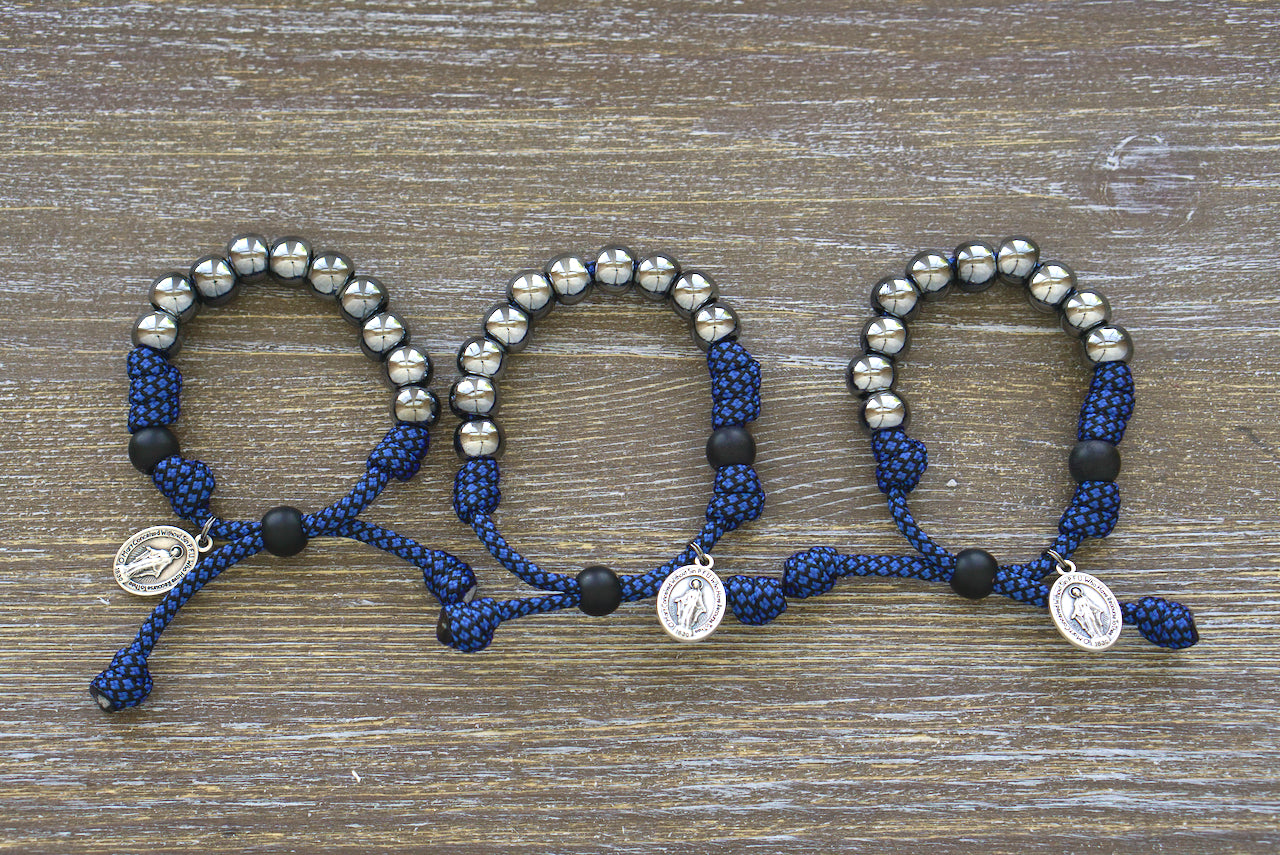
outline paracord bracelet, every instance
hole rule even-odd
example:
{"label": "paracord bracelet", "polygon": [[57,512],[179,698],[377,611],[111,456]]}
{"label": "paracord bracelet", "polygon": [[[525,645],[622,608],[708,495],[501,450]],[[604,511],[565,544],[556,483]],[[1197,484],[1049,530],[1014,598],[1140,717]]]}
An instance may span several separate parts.
{"label": "paracord bracelet", "polygon": [[[258,235],[241,235],[229,242],[226,254],[201,257],[188,272],[173,272],[155,279],[150,290],[151,309],[134,322],[132,350],[127,361],[130,380],[129,453],[132,464],[153,480],[178,515],[201,529],[199,545],[179,527],[157,526],[138,533],[121,548],[116,561],[116,576],[122,587],[139,594],[165,594],[134,638],[90,684],[91,694],[103,710],[114,711],[140,704],[154,686],[146,662],[161,633],[194,594],[228,568],[264,549],[281,557],[299,553],[313,537],[345,537],[369,544],[421,567],[427,587],[443,604],[462,602],[475,586],[472,569],[448,553],[429,549],[386,528],[356,519],[393,478],[406,482],[415,475],[429,446],[429,426],[438,418],[440,405],[428,388],[432,371],[427,353],[409,343],[408,325],[388,309],[388,292],[375,277],[356,275],[351,260],[338,252],[313,253],[307,241],[289,236],[270,243]],[[384,376],[394,389],[391,411],[396,422],[368,456],[365,473],[348,494],[316,513],[304,514],[289,505],[272,508],[258,521],[229,521],[215,518],[208,507],[216,481],[205,463],[180,457],[178,440],[169,428],[180,416],[181,373],[168,359],[180,349],[183,325],[204,305],[220,305],[233,298],[243,284],[270,277],[288,284],[303,284],[317,295],[336,302],[341,316],[358,329],[362,351],[384,365]],[[210,537],[230,541],[196,559],[211,546]]]}
{"label": "paracord bracelet", "polygon": [[[786,608],[779,580],[731,576],[722,582],[711,570],[710,552],[723,535],[761,514],[765,497],[754,468],[755,443],[745,426],[760,414],[759,365],[737,340],[739,325],[737,314],[719,298],[717,287],[707,274],[682,268],[674,258],[659,253],[640,260],[625,246],[607,246],[589,263],[574,255],[557,255],[540,270],[522,270],[509,281],[505,300],[484,314],[482,334],[463,343],[457,359],[462,377],[451,386],[450,407],[463,420],[455,432],[455,448],[464,462],[455,479],[454,506],[458,517],[471,526],[493,557],[529,585],[552,593],[545,596],[503,600],[488,598],[446,605],[440,615],[438,638],[460,651],[479,651],[489,644],[498,625],[512,618],[575,607],[592,616],[609,615],[623,602],[633,602],[659,594],[659,616],[668,634],[685,641],[705,637],[716,627],[727,606],[745,623],[762,623],[760,611]],[[647,573],[620,576],[606,566],[594,565],[573,576],[545,571],[508,545],[491,517],[500,501],[498,457],[506,440],[494,417],[498,407],[497,381],[509,356],[526,346],[536,321],[550,312],[556,303],[578,304],[593,290],[617,296],[633,288],[650,300],[668,303],[679,316],[689,320],[695,342],[706,351],[712,391],[712,431],[706,455],[717,473],[703,528],[679,555]]]}
{"label": "paracord bracelet", "polygon": [[[1105,297],[1095,289],[1078,287],[1074,273],[1065,264],[1039,261],[1039,248],[1029,239],[1011,236],[995,248],[978,240],[962,244],[950,255],[930,250],[913,256],[903,277],[886,277],[873,287],[871,301],[876,314],[862,328],[863,355],[853,358],[845,374],[851,391],[860,398],[860,420],[871,432],[877,481],[898,529],[922,557],[846,555],[824,546],[793,555],[786,565],[786,594],[806,598],[830,591],[838,577],[849,575],[902,576],[949,583],[959,595],[976,600],[994,593],[1049,609],[1055,624],[1066,639],[1084,650],[1105,650],[1117,641],[1121,622],[1136,625],[1143,636],[1158,646],[1179,650],[1199,640],[1192,613],[1180,604],[1151,596],[1120,604],[1100,580],[1077,571],[1070,558],[1086,537],[1107,537],[1116,523],[1121,499],[1115,480],[1121,466],[1118,448],[1134,405],[1133,382],[1127,362],[1133,352],[1130,337],[1122,327],[1111,323],[1111,309]],[[1069,456],[1069,472],[1079,484],[1059,523],[1059,536],[1041,557],[1023,564],[1001,565],[987,551],[970,548],[953,555],[934,541],[916,524],[906,500],[927,469],[926,445],[907,436],[908,404],[895,390],[895,360],[906,351],[909,340],[907,324],[923,302],[940,298],[954,285],[967,292],[983,291],[998,280],[1024,288],[1033,307],[1058,315],[1064,330],[1079,340],[1086,361],[1093,366],[1093,379],[1080,413],[1077,442]],[[1056,571],[1059,575],[1050,587],[1043,579]]]}

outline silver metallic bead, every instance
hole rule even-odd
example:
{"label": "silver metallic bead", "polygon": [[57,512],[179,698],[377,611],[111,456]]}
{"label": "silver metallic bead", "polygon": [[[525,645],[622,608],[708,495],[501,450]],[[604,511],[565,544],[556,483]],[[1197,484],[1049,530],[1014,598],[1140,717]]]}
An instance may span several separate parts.
{"label": "silver metallic bead", "polygon": [[691,319],[691,325],[694,342],[704,351],[709,349],[712,344],[723,341],[736,339],[740,332],[740,321],[736,312],[727,304],[718,301],[706,304],[695,311]]}
{"label": "silver metallic bead", "polygon": [[718,288],[710,276],[698,270],[689,270],[680,274],[673,283],[671,293],[671,304],[676,314],[688,320],[698,308],[717,299],[719,295]]}
{"label": "silver metallic bead", "polygon": [[1039,248],[1031,239],[1020,236],[1010,236],[1001,241],[997,249],[997,268],[1001,280],[1012,285],[1025,285],[1039,262]]}
{"label": "silver metallic bead", "polygon": [[506,292],[508,301],[523,309],[535,320],[545,317],[555,306],[555,293],[548,278],[542,272],[535,270],[521,270],[508,281]]}
{"label": "silver metallic bead", "polygon": [[393,418],[400,422],[417,424],[427,426],[434,424],[438,420],[440,413],[440,403],[435,394],[421,385],[409,384],[397,389],[393,397],[392,410]]}
{"label": "silver metallic bead", "polygon": [[271,273],[284,282],[300,282],[307,276],[312,254],[310,243],[303,238],[295,237],[283,237],[276,240],[271,246],[269,262]]}
{"label": "silver metallic bead", "polygon": [[257,234],[242,234],[234,237],[227,243],[227,256],[239,279],[244,282],[257,282],[266,276],[270,249],[266,238]]}
{"label": "silver metallic bead", "polygon": [[530,316],[522,309],[509,303],[500,303],[493,306],[484,316],[482,327],[485,334],[500,344],[509,352],[517,352],[523,349],[531,338],[532,326]]}
{"label": "silver metallic bead", "polygon": [[901,319],[891,316],[882,316],[869,319],[864,325],[861,334],[861,342],[864,350],[890,357],[898,356],[905,353],[909,344],[909,333],[906,325]]}
{"label": "silver metallic bead", "polygon": [[894,276],[882,278],[873,288],[871,294],[871,306],[873,310],[907,320],[915,316],[918,312],[921,301],[921,295],[914,283],[909,278]]}
{"label": "silver metallic bead", "polygon": [[484,336],[476,336],[465,340],[459,349],[456,362],[459,372],[495,378],[501,377],[505,367],[506,352],[502,345],[491,339]]}
{"label": "silver metallic bead", "polygon": [[1060,304],[1062,328],[1071,335],[1080,336],[1093,327],[1111,322],[1111,308],[1105,296],[1095,289],[1083,288],[1072,291]]}
{"label": "silver metallic bead", "polygon": [[905,427],[909,418],[909,411],[905,400],[895,392],[886,390],[872,394],[863,402],[859,412],[861,422],[866,429],[875,430]]}
{"label": "silver metallic bead", "polygon": [[948,256],[936,251],[924,251],[915,255],[907,264],[905,274],[915,285],[926,300],[939,299],[948,292],[955,277],[954,270]]}
{"label": "silver metallic bead", "polygon": [[996,250],[984,241],[969,241],[958,246],[955,251],[955,262],[956,282],[963,291],[974,293],[985,290],[996,282],[998,272]]}
{"label": "silver metallic bead", "polygon": [[389,302],[388,292],[379,280],[374,277],[366,275],[356,275],[340,290],[338,298],[339,313],[349,323],[356,326],[362,325],[368,318],[385,310]]}
{"label": "silver metallic bead", "polygon": [[195,316],[200,306],[198,295],[191,281],[184,273],[172,272],[156,278],[151,284],[149,296],[150,302],[155,309],[169,313],[182,322],[186,322]]}
{"label": "silver metallic bead", "polygon": [[580,257],[570,254],[562,254],[551,259],[544,267],[544,272],[551,283],[557,301],[565,305],[573,305],[582,301],[590,294],[592,279],[584,261]]}
{"label": "silver metallic bead", "polygon": [[408,343],[409,331],[407,324],[396,314],[389,312],[382,312],[371,317],[361,326],[360,345],[363,352],[372,359],[379,361],[384,360],[389,354],[402,345]]}
{"label": "silver metallic bead", "polygon": [[388,354],[384,363],[384,375],[389,385],[396,387],[414,384],[428,385],[432,379],[433,369],[429,355],[418,347],[406,344],[395,348]]}
{"label": "silver metallic bead", "polygon": [[594,278],[597,286],[601,292],[611,295],[619,295],[625,293],[632,283],[634,270],[634,253],[628,248],[618,245],[610,245],[601,249],[597,255]]}
{"label": "silver metallic bead", "polygon": [[895,381],[895,373],[893,360],[879,353],[869,353],[856,357],[850,361],[846,370],[846,383],[851,393],[859,397],[892,389]]}
{"label": "silver metallic bead", "polygon": [[239,280],[229,260],[221,256],[209,255],[198,259],[192,267],[189,276],[203,303],[213,306],[221,305],[231,300],[239,289]]}
{"label": "silver metallic bead", "polygon": [[1027,283],[1028,299],[1032,306],[1042,311],[1053,312],[1076,286],[1076,278],[1074,272],[1066,265],[1056,262],[1045,262],[1034,271]]}
{"label": "silver metallic bead", "polygon": [[337,299],[342,289],[354,274],[354,265],[350,258],[339,252],[326,252],[315,256],[306,277],[308,286],[313,293],[324,298]]}
{"label": "silver metallic bead", "polygon": [[1088,330],[1081,339],[1085,358],[1089,364],[1095,365],[1105,362],[1127,362],[1131,359],[1134,349],[1131,337],[1123,327],[1113,324],[1104,324]]}
{"label": "silver metallic bead", "polygon": [[666,299],[670,294],[674,282],[680,271],[680,266],[677,260],[667,255],[658,253],[644,259],[636,266],[635,281],[639,292],[647,298],[659,301]]}
{"label": "silver metallic bead", "polygon": [[478,375],[464,375],[452,384],[449,395],[449,405],[452,412],[462,418],[489,417],[496,415],[499,405],[499,394],[496,384],[491,378]]}
{"label": "silver metallic bead", "polygon": [[454,446],[457,453],[462,459],[485,457],[499,457],[503,449],[504,437],[500,427],[495,421],[488,419],[477,419],[461,422],[456,429],[454,436]]}
{"label": "silver metallic bead", "polygon": [[180,350],[182,337],[178,319],[167,312],[157,310],[141,314],[134,323],[132,331],[132,341],[135,346],[143,346],[151,348],[167,356],[172,356]]}

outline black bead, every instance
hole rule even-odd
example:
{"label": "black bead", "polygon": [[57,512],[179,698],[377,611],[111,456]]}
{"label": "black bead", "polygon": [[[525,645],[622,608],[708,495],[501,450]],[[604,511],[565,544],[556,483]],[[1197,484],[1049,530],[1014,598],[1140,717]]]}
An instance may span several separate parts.
{"label": "black bead", "polygon": [[1069,468],[1071,475],[1077,482],[1094,481],[1113,482],[1121,470],[1121,461],[1119,451],[1115,444],[1102,440],[1086,440],[1077,443],[1072,449],[1069,456]]}
{"label": "black bead", "polygon": [[451,627],[451,624],[447,610],[442,608],[439,615],[436,630],[436,637],[441,644],[448,646],[452,646],[454,639]]}
{"label": "black bead", "polygon": [[303,514],[297,509],[290,506],[278,506],[268,511],[262,518],[262,537],[266,550],[277,556],[292,556],[302,551],[309,541],[303,527]]}
{"label": "black bead", "polygon": [[734,464],[750,465],[754,463],[756,452],[755,440],[746,428],[738,426],[727,426],[713,432],[706,443],[706,453],[709,464],[717,469]]}
{"label": "black bead", "polygon": [[130,439],[128,452],[131,464],[142,473],[150,475],[161,460],[180,453],[179,439],[166,427],[162,426],[145,427],[133,434]]}
{"label": "black bead", "polygon": [[608,615],[618,608],[622,600],[621,582],[616,573],[609,568],[601,565],[594,565],[586,568],[577,576],[581,594],[579,609],[587,614],[596,617]]}
{"label": "black bead", "polygon": [[961,551],[956,557],[954,573],[950,581],[951,588],[962,597],[975,600],[983,599],[992,593],[995,579],[999,566],[995,558],[984,550],[971,548]]}

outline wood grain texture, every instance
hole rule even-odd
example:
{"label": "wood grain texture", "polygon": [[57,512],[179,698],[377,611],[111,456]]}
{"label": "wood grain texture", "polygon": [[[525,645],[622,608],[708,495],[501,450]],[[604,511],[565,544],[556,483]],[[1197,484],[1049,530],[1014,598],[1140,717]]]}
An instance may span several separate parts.
{"label": "wood grain texture", "polygon": [[[0,331],[0,850],[20,852],[242,851],[657,852],[1274,852],[1280,837],[1280,588],[1280,299],[1277,295],[1280,43],[1274,3],[933,3],[545,4],[233,3],[0,3],[0,263],[5,285]],[[764,517],[722,542],[719,567],[773,573],[787,554],[821,543],[856,551],[901,552],[842,382],[872,282],[921,248],[1022,231],[1107,293],[1136,340],[1139,406],[1124,445],[1124,508],[1116,534],[1079,555],[1122,595],[1165,594],[1195,609],[1204,641],[1184,654],[1159,653],[1129,631],[1110,654],[1083,656],[1058,640],[1044,613],[1001,600],[972,604],[919,582],[851,580],[762,629],[728,625],[707,645],[667,644],[645,604],[600,621],[567,614],[507,624],[485,654],[453,655],[434,642],[435,610],[411,567],[349,542],[319,542],[297,559],[252,558],[197,596],[152,656],[157,689],[140,710],[104,717],[84,690],[150,608],[114,587],[108,564],[123,536],[172,514],[124,457],[127,330],[152,275],[189,262],[244,229],[305,234],[383,278],[442,368],[513,270],[615,240],[668,251],[713,273],[745,320],[745,342],[764,365],[766,410],[755,429],[769,502]],[[636,572],[672,554],[697,527],[708,490],[705,372],[680,323],[636,298],[557,312],[506,380],[503,527],[511,541],[545,566],[570,572],[596,560]],[[1042,549],[1069,492],[1064,462],[1086,376],[1051,323],[1001,289],[928,307],[901,379],[932,462],[913,507],[945,546],[981,545],[1011,561]],[[180,436],[218,474],[217,513],[242,518],[284,501],[315,509],[348,487],[386,423],[386,394],[340,322],[302,295],[272,285],[200,318],[180,363],[187,380]],[[475,563],[486,593],[518,592],[451,514],[447,428],[415,481],[392,486],[366,516]]]}

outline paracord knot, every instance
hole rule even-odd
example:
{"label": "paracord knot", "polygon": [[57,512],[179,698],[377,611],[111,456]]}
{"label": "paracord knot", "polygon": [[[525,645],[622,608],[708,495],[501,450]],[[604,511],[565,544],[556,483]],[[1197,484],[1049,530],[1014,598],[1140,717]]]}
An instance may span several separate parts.
{"label": "paracord knot", "polygon": [[712,346],[707,356],[710,375],[712,399],[712,425],[714,430],[731,425],[743,426],[759,417],[760,409],[760,385],[761,379],[759,363],[736,341],[725,341]]}
{"label": "paracord knot", "polygon": [[497,461],[492,458],[483,457],[469,459],[461,466],[455,477],[455,482],[453,503],[455,512],[461,521],[471,525],[477,516],[486,516],[492,514],[500,504],[501,496],[499,485],[500,473]]}
{"label": "paracord knot", "polygon": [[152,479],[159,490],[170,502],[176,514],[185,519],[207,513],[212,493],[217,485],[210,469],[202,461],[185,459],[175,454],[159,462],[152,473]]}
{"label": "paracord knot", "polygon": [[717,470],[714,483],[714,494],[707,506],[706,517],[710,522],[721,521],[729,531],[745,522],[759,517],[764,507],[765,496],[756,472],[751,466],[743,464],[730,464]]}
{"label": "paracord knot", "polygon": [[1120,506],[1120,495],[1118,486],[1115,482],[1085,481],[1078,485],[1069,506],[1064,512],[1059,524],[1059,530],[1065,534],[1075,532],[1088,537],[1106,537],[1117,523]]}
{"label": "paracord knot", "polygon": [[1104,362],[1096,367],[1089,391],[1081,409],[1078,432],[1078,440],[1103,440],[1117,445],[1124,435],[1128,421],[1134,411],[1135,394],[1131,371],[1125,362]]}
{"label": "paracord knot", "polygon": [[425,587],[444,605],[462,603],[476,584],[476,577],[469,565],[446,552],[435,550],[418,562],[422,567]]}
{"label": "paracord knot", "polygon": [[399,423],[390,429],[370,454],[367,463],[368,468],[381,470],[400,481],[408,481],[418,472],[422,457],[427,453],[430,441],[428,429],[420,424]]}
{"label": "paracord knot", "polygon": [[787,607],[787,600],[784,594],[782,580],[770,577],[758,577],[735,575],[724,578],[723,583],[725,587],[728,604],[740,622],[749,625],[763,625],[769,623],[783,613]]}
{"label": "paracord knot", "polygon": [[107,668],[90,682],[90,693],[105,711],[114,712],[140,704],[153,689],[153,681],[147,666],[147,658],[138,652],[138,644],[136,640],[132,646],[119,650]]}
{"label": "paracord knot", "polygon": [[788,558],[784,564],[783,589],[787,596],[801,599],[821,595],[831,590],[840,576],[840,562],[841,556],[836,549],[829,547],[815,547],[803,552],[797,553]]}
{"label": "paracord knot", "polygon": [[502,603],[492,598],[481,598],[468,603],[455,603],[444,606],[441,618],[447,622],[450,640],[446,643],[454,649],[464,652],[475,652],[485,649],[492,641],[495,630],[503,620]]}
{"label": "paracord knot", "polygon": [[1142,635],[1155,645],[1174,650],[1190,647],[1198,642],[1198,633],[1192,613],[1184,605],[1156,597],[1146,596],[1133,603],[1122,603],[1123,620],[1127,623],[1135,624]]}
{"label": "paracord knot", "polygon": [[924,443],[910,438],[901,428],[874,431],[871,438],[872,450],[877,461],[876,478],[880,491],[887,493],[896,486],[909,493],[917,486],[927,469],[927,450]]}
{"label": "paracord knot", "polygon": [[180,412],[180,394],[182,383],[180,371],[158,352],[148,347],[135,347],[127,356],[127,369],[130,380],[129,402],[130,406],[128,429],[132,434],[145,427],[170,425],[178,419]]}

